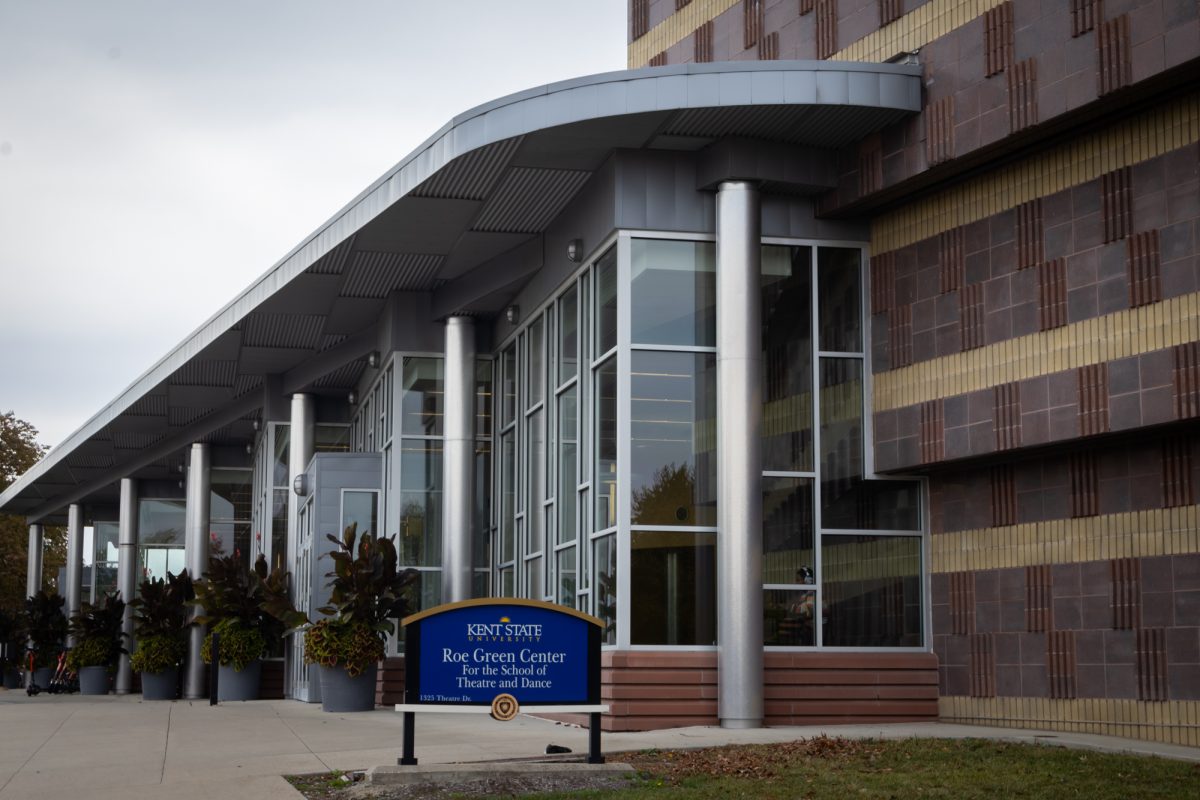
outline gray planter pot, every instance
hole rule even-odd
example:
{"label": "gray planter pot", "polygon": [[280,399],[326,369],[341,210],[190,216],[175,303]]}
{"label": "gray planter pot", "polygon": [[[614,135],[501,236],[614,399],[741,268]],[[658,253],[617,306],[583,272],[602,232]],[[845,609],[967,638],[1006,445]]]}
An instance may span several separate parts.
{"label": "gray planter pot", "polygon": [[15,670],[10,669],[3,672],[3,685],[5,689],[21,689],[22,679],[21,673]]}
{"label": "gray planter pot", "polygon": [[240,701],[257,700],[259,696],[261,676],[261,660],[255,660],[239,673],[231,666],[220,665],[218,669],[218,701]]}
{"label": "gray planter pot", "polygon": [[34,678],[34,682],[41,690],[46,690],[49,686],[55,671],[53,668],[36,668],[33,674]]}
{"label": "gray planter pot", "polygon": [[142,696],[144,700],[173,700],[177,698],[178,676],[178,668],[174,667],[159,673],[141,673]]}
{"label": "gray planter pot", "polygon": [[109,690],[109,674],[107,666],[91,666],[80,668],[79,673],[80,694],[85,695],[107,695]]}
{"label": "gray planter pot", "polygon": [[353,678],[349,677],[344,669],[320,667],[322,708],[325,712],[351,712],[370,711],[375,708],[375,698],[377,665],[373,664],[358,676]]}

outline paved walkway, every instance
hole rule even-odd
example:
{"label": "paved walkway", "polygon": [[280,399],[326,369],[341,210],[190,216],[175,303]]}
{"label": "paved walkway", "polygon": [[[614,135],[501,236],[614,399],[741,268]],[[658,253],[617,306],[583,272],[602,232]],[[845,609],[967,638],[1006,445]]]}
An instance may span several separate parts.
{"label": "paved walkway", "polygon": [[[207,701],[143,702],[137,697],[27,696],[22,692],[0,690],[0,800],[85,797],[89,800],[141,800],[147,798],[237,800],[241,798],[300,798],[280,775],[394,764],[400,752],[402,716],[386,709],[358,714],[323,714],[319,707],[291,701],[263,701],[208,706]],[[1200,749],[1081,734],[1049,733],[933,723],[914,724],[774,728],[740,731],[704,728],[604,735],[605,753],[652,748],[686,748],[732,743],[765,743],[828,734],[859,737],[982,737],[1026,742],[1039,741],[1102,751],[1153,754],[1200,762]],[[587,731],[525,716],[504,724],[481,715],[421,714],[417,723],[416,754],[422,764],[504,760],[538,756],[552,743],[586,753]]]}

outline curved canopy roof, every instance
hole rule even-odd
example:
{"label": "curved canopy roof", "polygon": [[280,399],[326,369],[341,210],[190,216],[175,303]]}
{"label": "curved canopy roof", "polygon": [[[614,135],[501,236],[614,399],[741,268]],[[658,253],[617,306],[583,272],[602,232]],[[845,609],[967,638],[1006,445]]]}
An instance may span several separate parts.
{"label": "curved canopy roof", "polygon": [[916,65],[777,61],[694,64],[613,72],[554,83],[494,100],[458,115],[365,190],[154,365],[0,495],[0,511],[26,515],[32,521],[61,515],[71,502],[112,502],[121,477],[167,478],[182,460],[182,449],[193,440],[240,445],[250,441],[269,375],[281,392],[311,391],[341,394],[358,383],[375,342],[374,324],[392,292],[431,292],[437,313],[497,311],[519,286],[471,292],[489,261],[540,235],[616,148],[696,150],[735,136],[797,146],[837,149],[920,109],[920,67]]}

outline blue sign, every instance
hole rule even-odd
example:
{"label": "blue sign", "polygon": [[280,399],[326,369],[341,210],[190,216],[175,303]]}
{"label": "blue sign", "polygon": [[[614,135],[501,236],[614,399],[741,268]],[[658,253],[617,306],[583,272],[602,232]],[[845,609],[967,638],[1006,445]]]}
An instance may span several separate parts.
{"label": "blue sign", "polygon": [[510,694],[522,705],[599,703],[600,620],[565,607],[542,602],[508,598],[466,601],[439,606],[409,617],[401,622],[406,628],[406,701],[410,703],[453,704],[489,704],[500,694]]}

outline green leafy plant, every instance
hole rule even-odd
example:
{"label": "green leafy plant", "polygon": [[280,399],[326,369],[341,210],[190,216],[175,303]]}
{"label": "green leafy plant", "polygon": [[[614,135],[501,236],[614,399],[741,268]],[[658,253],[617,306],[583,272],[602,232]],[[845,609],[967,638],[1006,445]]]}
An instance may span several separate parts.
{"label": "green leafy plant", "polygon": [[43,589],[25,600],[23,621],[34,650],[35,667],[53,667],[67,632],[67,620],[63,612],[64,598],[57,594],[48,594]]}
{"label": "green leafy plant", "polygon": [[195,602],[204,612],[195,619],[198,624],[211,625],[212,629],[205,639],[202,652],[205,662],[211,663],[212,632],[221,635],[220,660],[221,666],[233,666],[238,672],[263,655],[267,648],[282,636],[281,622],[263,609],[268,578],[265,558],[261,554],[251,570],[240,555],[211,557],[203,580],[195,584]]}
{"label": "green leafy plant", "polygon": [[76,670],[83,667],[96,666],[111,667],[121,653],[126,652],[122,645],[122,634],[121,629],[125,606],[118,593],[105,594],[103,604],[82,603],[80,611],[70,620],[70,631],[76,640],[76,646],[68,655],[68,666]]}
{"label": "green leafy plant", "polygon": [[189,619],[190,604],[194,597],[194,585],[189,573],[185,570],[178,575],[167,574],[167,579],[149,579],[140,584],[140,596],[129,604],[134,610],[134,624],[137,646],[131,658],[131,665],[134,671],[152,673],[162,672],[178,665],[186,653],[186,632],[192,623]]}
{"label": "green leafy plant", "polygon": [[330,603],[317,610],[328,618],[314,622],[292,605],[288,592],[286,575],[273,576],[267,587],[264,608],[291,629],[305,631],[305,663],[344,668],[351,677],[358,675],[384,656],[386,637],[395,630],[393,620],[409,614],[409,597],[418,580],[418,573],[414,569],[397,570],[397,550],[391,539],[358,533],[356,523],[346,528],[341,538],[326,536],[339,548],[328,555],[334,563],[333,571],[326,574],[331,590]]}
{"label": "green leafy plant", "polygon": [[220,638],[219,653],[221,666],[231,666],[239,673],[256,660],[261,658],[266,648],[266,640],[259,630],[245,627],[233,619],[224,619],[214,625],[213,630],[205,638],[201,652],[204,662],[212,664],[212,649],[213,633],[218,634]]}

